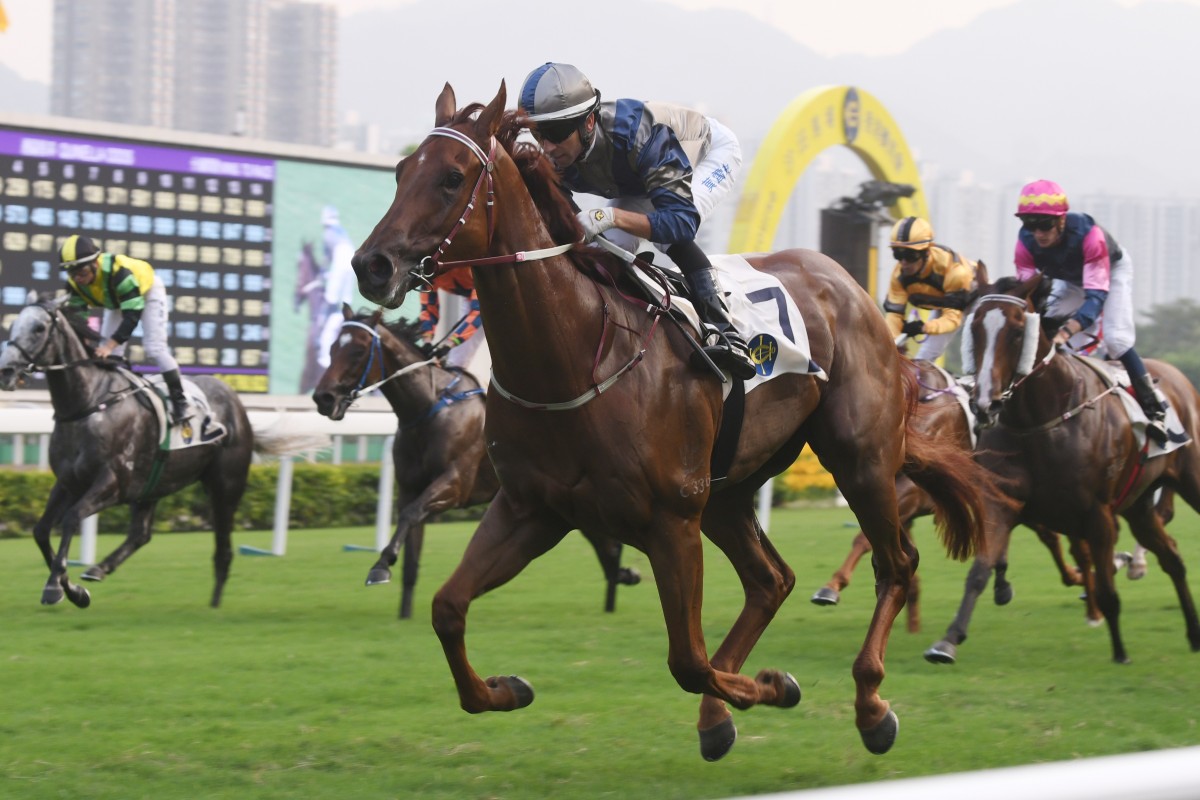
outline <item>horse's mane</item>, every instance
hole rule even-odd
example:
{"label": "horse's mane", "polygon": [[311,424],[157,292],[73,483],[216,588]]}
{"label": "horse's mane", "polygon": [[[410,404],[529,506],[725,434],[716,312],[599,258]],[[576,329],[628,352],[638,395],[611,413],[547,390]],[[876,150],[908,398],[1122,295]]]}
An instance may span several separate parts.
{"label": "horse's mane", "polygon": [[[95,347],[99,344],[101,337],[98,331],[91,328],[88,323],[88,315],[86,310],[69,306],[62,307],[63,317],[82,344],[90,357],[95,355]],[[52,304],[43,303],[43,306],[53,313]]]}
{"label": "horse's mane", "polygon": [[[518,141],[519,134],[530,125],[524,111],[505,111],[496,135],[497,140],[515,163],[552,239],[558,243],[578,242],[582,239],[583,229],[576,216],[577,211],[568,192],[561,184],[561,178],[551,161],[538,146],[528,141]],[[598,263],[607,264],[610,272],[617,259],[606,253],[589,249],[578,249],[566,253],[575,264],[589,273],[593,273],[592,267]],[[470,105],[460,115],[470,110]]]}

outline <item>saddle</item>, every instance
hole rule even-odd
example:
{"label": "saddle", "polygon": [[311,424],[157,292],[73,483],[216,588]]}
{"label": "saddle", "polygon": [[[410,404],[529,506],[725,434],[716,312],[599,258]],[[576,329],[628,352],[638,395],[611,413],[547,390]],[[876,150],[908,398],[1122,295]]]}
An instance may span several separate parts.
{"label": "saddle", "polygon": [[169,394],[164,381],[160,375],[147,376],[136,373],[125,366],[116,366],[115,370],[134,386],[143,389],[136,394],[140,403],[155,415],[160,433],[160,451],[174,451],[194,446],[218,443],[228,435],[228,429],[216,416],[202,388],[186,378],[182,381],[185,393],[193,411],[192,416],[177,423],[173,423]]}
{"label": "saddle", "polygon": [[[1105,361],[1092,357],[1071,353],[1070,357],[1075,358],[1095,372],[1101,379],[1106,387],[1119,389],[1115,393],[1122,401],[1131,423],[1139,448],[1146,446],[1147,440],[1146,428],[1148,420],[1144,411],[1135,396],[1133,386],[1126,370],[1119,362]],[[1171,452],[1190,443],[1192,439],[1184,429],[1172,403],[1167,410],[1166,426],[1168,433],[1167,441],[1160,446],[1154,439],[1150,438],[1146,457],[1150,458]]]}

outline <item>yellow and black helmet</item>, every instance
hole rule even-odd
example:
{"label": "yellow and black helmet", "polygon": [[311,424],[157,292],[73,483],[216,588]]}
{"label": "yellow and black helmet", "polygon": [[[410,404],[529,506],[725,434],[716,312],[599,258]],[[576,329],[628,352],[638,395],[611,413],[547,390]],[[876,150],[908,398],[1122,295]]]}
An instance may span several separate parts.
{"label": "yellow and black helmet", "polygon": [[908,216],[896,222],[891,231],[890,248],[905,248],[915,250],[925,250],[930,248],[934,241],[934,232],[930,223],[925,219],[913,216]]}
{"label": "yellow and black helmet", "polygon": [[100,249],[92,239],[86,236],[76,234],[70,236],[64,241],[59,250],[60,268],[72,272],[94,262],[100,254]]}

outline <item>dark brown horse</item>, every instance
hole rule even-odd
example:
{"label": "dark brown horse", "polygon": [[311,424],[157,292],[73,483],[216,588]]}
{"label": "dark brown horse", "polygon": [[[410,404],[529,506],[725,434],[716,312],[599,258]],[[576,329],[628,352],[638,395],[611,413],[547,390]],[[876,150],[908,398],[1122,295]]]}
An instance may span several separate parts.
{"label": "dark brown horse", "polygon": [[[912,360],[921,391],[915,424],[931,436],[943,438],[969,451],[974,448],[973,417],[959,398],[954,379],[934,363],[924,360]],[[811,599],[814,604],[826,606],[835,605],[840,601],[840,593],[849,585],[851,576],[861,558],[871,551],[871,544],[860,530],[854,538],[849,554],[827,583],[815,592]],[[901,522],[905,535],[911,537],[911,524],[914,519],[933,514],[935,510],[932,498],[904,475],[899,475],[896,486]],[[1042,526],[1033,524],[1032,529],[1050,553],[1065,587],[1084,585],[1083,570],[1066,564],[1059,535]],[[1007,558],[999,557],[995,564],[994,599],[999,606],[1011,602],[1013,591],[1007,577]],[[905,608],[908,632],[920,631],[919,576],[914,574]],[[1080,550],[1080,541],[1071,543],[1075,562],[1085,569],[1090,562],[1085,551]],[[1091,594],[1085,593],[1088,620],[1098,621],[1101,617]]]}
{"label": "dark brown horse", "polygon": [[[501,485],[457,568],[433,600],[433,620],[465,711],[509,711],[532,703],[531,685],[516,676],[479,677],[468,660],[464,637],[471,600],[504,584],[575,528],[610,535],[648,554],[668,631],[670,672],[684,690],[702,695],[699,725],[702,755],[709,760],[724,756],[737,736],[726,702],[741,710],[760,704],[789,708],[800,700],[799,682],[782,670],[762,670],[755,678],[740,672],[753,646],[794,586],[794,574],[765,535],[755,516],[755,493],[765,480],[793,463],[806,441],[829,469],[875,549],[878,577],[876,612],[853,670],[857,727],[869,751],[883,753],[894,743],[898,721],[879,691],[889,630],[904,601],[918,555],[901,534],[893,478],[902,468],[942,503],[945,543],[952,555],[965,556],[980,533],[983,475],[969,456],[913,429],[910,412],[916,392],[873,301],[838,264],[817,252],[796,250],[748,257],[753,267],[777,277],[802,313],[810,347],[829,380],[810,375],[781,374],[746,395],[745,426],[726,475],[713,475],[710,460],[723,413],[721,381],[688,365],[693,344],[644,301],[633,301],[609,279],[618,262],[589,252],[569,252],[582,233],[550,163],[533,144],[516,144],[523,120],[505,110],[504,85],[486,108],[475,104],[456,112],[454,92],[447,84],[436,102],[436,129],[396,168],[396,199],[353,259],[361,291],[368,299],[393,308],[431,271],[471,265],[494,362],[487,402],[486,442]],[[710,660],[702,628],[702,530],[731,561],[745,589],[745,606]]]}
{"label": "dark brown horse", "polygon": [[[1042,524],[1086,544],[1095,565],[1093,586],[1087,586],[1109,626],[1114,661],[1129,661],[1118,624],[1120,606],[1113,579],[1118,514],[1127,521],[1136,540],[1154,554],[1177,590],[1191,649],[1200,651],[1200,627],[1178,548],[1163,526],[1162,516],[1170,513],[1170,490],[1179,494],[1191,507],[1200,511],[1200,453],[1195,442],[1167,454],[1146,459],[1121,399],[1082,358],[1054,349],[1035,312],[1044,291],[1039,274],[1024,282],[1003,278],[978,303],[970,327],[971,364],[977,377],[972,397],[984,426],[976,459],[1001,479],[998,483],[1015,503],[988,515],[987,547],[980,550],[968,576],[965,597],[944,638],[925,652],[930,661],[952,662],[966,634],[972,610],[999,553],[1005,553],[1012,529],[1018,524]],[[1200,397],[1181,372],[1168,364],[1148,359],[1146,363],[1193,440],[1200,434]],[[1157,486],[1168,490],[1163,511],[1156,511],[1154,496]]]}
{"label": "dark brown horse", "polygon": [[[411,618],[413,591],[417,580],[427,518],[440,512],[490,502],[500,486],[484,447],[485,393],[469,372],[443,369],[436,360],[426,358],[416,345],[419,337],[417,327],[403,319],[384,325],[380,311],[356,316],[348,306],[344,306],[342,332],[332,345],[330,366],[321,376],[312,397],[320,413],[336,421],[343,418],[355,398],[377,386],[391,405],[399,423],[392,450],[398,492],[395,504],[399,510],[396,531],[365,579],[368,586],[388,583],[400,549],[404,548],[400,618]],[[617,584],[634,585],[641,580],[636,570],[619,566],[622,546],[618,540],[586,533],[598,556],[606,578],[605,611],[614,611]]]}

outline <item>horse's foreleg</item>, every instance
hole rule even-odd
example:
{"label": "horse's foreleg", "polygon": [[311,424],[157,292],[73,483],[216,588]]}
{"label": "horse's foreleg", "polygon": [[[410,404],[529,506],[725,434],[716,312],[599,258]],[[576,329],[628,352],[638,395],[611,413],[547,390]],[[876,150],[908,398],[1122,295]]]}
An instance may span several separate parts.
{"label": "horse's foreleg", "polygon": [[440,640],[459,694],[461,708],[470,713],[513,710],[529,705],[533,699],[533,691],[529,684],[517,676],[490,677],[486,681],[480,678],[469,663],[465,645],[466,616],[473,599],[509,581],[534,559],[556,545],[568,532],[569,526],[560,520],[518,513],[502,489],[491,503],[456,569],[434,596],[432,618],[434,629]]}
{"label": "horse's foreleg", "polygon": [[977,600],[986,588],[997,559],[1007,553],[1008,544],[1015,521],[1014,512],[996,507],[991,509],[987,517],[985,546],[978,552],[968,572],[964,586],[964,594],[955,617],[948,627],[943,639],[935,643],[924,652],[925,659],[932,663],[951,664],[956,662],[958,645],[965,641],[969,625]]}
{"label": "horse's foreleg", "polygon": [[54,565],[54,552],[50,544],[50,535],[54,527],[60,523],[67,509],[70,505],[70,494],[57,482],[52,488],[43,513],[34,527],[32,532],[34,541],[42,554],[47,567],[53,569]]}
{"label": "horse's foreleg", "polygon": [[50,565],[51,574],[43,590],[41,602],[48,605],[57,604],[65,596],[77,607],[84,608],[91,604],[90,595],[86,589],[70,582],[68,574],[68,560],[71,541],[80,527],[82,520],[112,505],[118,494],[118,487],[112,471],[105,470],[97,475],[86,493],[62,512],[61,517],[62,535],[58,551],[53,555]]}
{"label": "horse's foreleg", "polygon": [[1095,598],[1095,578],[1091,555],[1086,542],[1078,538],[1069,538],[1069,551],[1076,564],[1080,580],[1079,585],[1083,587],[1083,596],[1086,606],[1086,618],[1089,625],[1096,626],[1103,622],[1103,617],[1097,605]]}
{"label": "horse's foreleg", "polygon": [[90,567],[81,575],[82,579],[90,581],[100,581],[113,572],[136,551],[149,542],[152,535],[151,527],[153,518],[153,512],[156,504],[152,502],[147,505],[135,503],[130,504],[131,516],[129,531],[124,541],[113,551],[98,563]]}
{"label": "horse's foreleg", "polygon": [[1040,541],[1046,548],[1059,572],[1063,585],[1069,587],[1083,585],[1083,575],[1078,566],[1080,562],[1073,548],[1071,554],[1075,557],[1077,566],[1072,567],[1066,563],[1062,550],[1060,537],[1057,533],[1042,525],[1036,524],[1028,525],[1035,533]]}
{"label": "horse's foreleg", "polygon": [[389,583],[391,579],[391,568],[397,561],[400,549],[404,546],[414,527],[423,524],[429,516],[459,506],[460,494],[457,487],[461,484],[461,477],[455,469],[440,474],[413,498],[402,486],[396,503],[399,508],[396,527],[392,538],[380,552],[379,558],[371,568],[365,583],[369,586]]}
{"label": "horse's foreleg", "polygon": [[418,577],[420,557],[423,547],[425,532],[425,522],[420,522],[412,525],[405,544],[402,574],[401,597],[399,611],[399,619],[409,619],[412,615],[413,595]]}
{"label": "horse's foreleg", "polygon": [[1194,602],[1186,580],[1186,569],[1175,541],[1165,530],[1159,516],[1149,502],[1143,502],[1126,515],[1133,533],[1139,544],[1155,554],[1163,571],[1173,582],[1185,621],[1186,633],[1192,651],[1200,651],[1200,627]]}
{"label": "horse's foreleg", "polygon": [[1117,533],[1116,519],[1107,507],[1101,507],[1088,514],[1083,524],[1089,551],[1093,560],[1096,604],[1108,625],[1112,647],[1113,660],[1119,663],[1128,663],[1128,658],[1119,629],[1120,601],[1115,589],[1115,568],[1113,556]]}
{"label": "horse's foreleg", "polygon": [[[711,499],[701,522],[704,532],[724,553],[736,570],[744,591],[744,606],[738,618],[711,659],[713,669],[734,673],[739,672],[752,649],[794,587],[795,576],[759,525],[753,510],[753,496],[731,490]],[[719,698],[705,694],[701,700],[698,726],[702,756],[709,761],[717,760],[726,754],[736,739],[736,730],[727,707]],[[762,683],[771,683],[776,693],[759,701],[790,708],[800,701],[800,686],[792,676],[776,670],[762,670],[755,679]]]}

